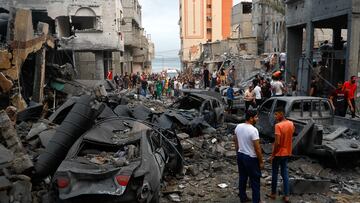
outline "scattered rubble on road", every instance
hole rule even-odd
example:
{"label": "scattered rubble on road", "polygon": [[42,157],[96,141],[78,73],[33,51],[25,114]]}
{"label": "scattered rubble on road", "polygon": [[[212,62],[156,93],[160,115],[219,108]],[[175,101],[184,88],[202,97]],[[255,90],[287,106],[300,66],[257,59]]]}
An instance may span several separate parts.
{"label": "scattered rubble on road", "polygon": [[[187,127],[179,125],[189,124],[194,117],[181,111],[177,108],[171,108],[172,101],[158,101],[139,96],[130,90],[115,94],[110,89],[106,97],[98,96],[98,102],[90,102],[89,111],[96,110],[90,114],[95,116],[93,125],[107,119],[125,118],[151,125],[154,131],[163,130],[169,130],[174,132],[181,147],[182,158],[173,159],[168,165],[177,168],[179,162],[183,162],[185,167],[180,167],[180,171],[166,174],[163,179],[160,202],[238,202],[238,171],[236,161],[235,143],[233,141],[233,130],[237,124],[225,122],[218,123],[214,126],[202,119],[197,123],[207,127],[195,132],[186,130]],[[44,117],[44,114],[36,109],[25,114],[35,115],[35,119],[26,115],[20,119],[15,109],[0,112],[0,130],[1,134],[0,145],[0,166],[2,170],[0,174],[0,199],[6,202],[47,202],[55,195],[50,190],[53,183],[51,176],[54,170],[59,170],[56,165],[67,163],[62,161],[65,157],[58,160],[53,169],[46,167],[48,171],[39,177],[39,168],[41,161],[47,166],[43,157],[50,143],[54,143],[54,138],[59,132],[63,132],[61,127],[76,104],[81,101],[80,97],[71,97],[49,117]],[[348,168],[327,168],[315,159],[303,156],[294,156],[289,164],[291,189],[294,202],[356,202],[360,194],[360,167]],[[91,164],[98,167],[108,166],[119,167],[131,167],[132,160],[137,160],[139,156],[139,147],[131,144],[115,150],[88,151],[78,157],[81,163]],[[115,144],[122,143],[125,134],[130,133],[130,123],[122,122],[127,127],[110,132],[115,135],[109,141]],[[271,181],[271,165],[267,162],[262,177],[262,194],[268,193]],[[350,139],[358,140],[358,133],[350,129],[343,129],[340,133]],[[262,144],[264,154],[267,159],[273,147],[265,139]],[[94,131],[94,139],[103,139],[100,131]],[[171,143],[175,143],[170,134],[166,138]],[[334,132],[333,129],[323,128],[324,131]],[[167,146],[164,151],[172,149]],[[174,158],[175,153],[169,156]],[[199,115],[199,111],[193,115]]]}

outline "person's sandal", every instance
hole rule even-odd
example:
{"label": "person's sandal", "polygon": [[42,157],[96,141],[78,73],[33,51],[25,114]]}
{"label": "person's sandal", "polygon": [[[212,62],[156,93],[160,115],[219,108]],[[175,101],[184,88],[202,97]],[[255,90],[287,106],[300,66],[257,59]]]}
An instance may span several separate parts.
{"label": "person's sandal", "polygon": [[276,194],[266,194],[266,197],[270,198],[272,200],[276,200]]}
{"label": "person's sandal", "polygon": [[283,201],[286,203],[290,203],[292,202],[288,199],[290,198],[283,197]]}

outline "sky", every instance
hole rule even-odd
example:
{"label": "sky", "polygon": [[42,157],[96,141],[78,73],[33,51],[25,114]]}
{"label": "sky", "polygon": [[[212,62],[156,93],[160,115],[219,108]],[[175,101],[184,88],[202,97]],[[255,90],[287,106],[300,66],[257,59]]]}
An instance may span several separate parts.
{"label": "sky", "polygon": [[[150,34],[152,40],[155,44],[155,60],[153,60],[153,72],[157,72],[161,71],[164,67],[168,67],[180,69],[180,63],[178,53],[180,48],[179,21],[179,0],[139,0],[140,4],[142,7],[142,24],[145,29],[147,34]],[[240,3],[240,0],[234,0],[234,4]]]}

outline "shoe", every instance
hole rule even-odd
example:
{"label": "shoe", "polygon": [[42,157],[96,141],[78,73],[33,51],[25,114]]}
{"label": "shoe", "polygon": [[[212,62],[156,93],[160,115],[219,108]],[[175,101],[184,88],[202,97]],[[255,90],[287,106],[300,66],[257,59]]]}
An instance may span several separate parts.
{"label": "shoe", "polygon": [[289,197],[285,197],[284,195],[283,200],[284,202],[287,203],[291,203],[291,200],[290,202]]}
{"label": "shoe", "polygon": [[251,202],[253,200],[247,197],[244,201],[239,201],[242,203]]}
{"label": "shoe", "polygon": [[276,200],[276,194],[266,194],[266,197],[270,198],[272,200]]}

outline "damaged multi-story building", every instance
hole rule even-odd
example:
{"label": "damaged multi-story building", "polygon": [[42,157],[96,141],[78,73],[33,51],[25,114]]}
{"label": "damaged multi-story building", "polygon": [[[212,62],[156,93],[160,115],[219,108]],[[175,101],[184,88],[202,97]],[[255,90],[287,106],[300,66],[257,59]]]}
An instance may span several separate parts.
{"label": "damaged multi-story building", "polygon": [[104,79],[108,71],[120,72],[122,65],[121,60],[124,50],[124,39],[121,31],[122,13],[122,6],[120,0],[112,1],[113,0],[91,1],[82,0],[78,1],[63,0],[59,1],[44,0],[36,1],[27,1],[2,1],[3,6],[27,9],[31,10],[35,22],[38,21],[45,22],[49,24],[51,35],[58,39],[57,48],[58,52],[56,53],[52,62],[59,64],[68,62],[72,64],[77,72],[77,78],[90,80],[95,79]]}
{"label": "damaged multi-story building", "polygon": [[145,29],[142,26],[142,10],[141,6],[137,0],[121,0],[123,7],[124,11],[122,31],[124,34],[125,41],[124,64],[124,69],[121,69],[125,72],[131,73],[142,72],[150,73],[152,70],[152,66],[151,62],[154,57],[154,44],[151,40],[150,35],[146,35]]}
{"label": "damaged multi-story building", "polygon": [[[323,84],[324,94],[327,94],[335,85],[339,81],[343,81],[348,80],[351,75],[360,76],[360,62],[359,58],[360,50],[360,1],[356,0],[295,0],[287,0],[287,13],[286,17],[287,33],[287,49],[288,65],[289,69],[292,73],[297,74],[302,94],[307,94],[310,87],[310,77],[317,76],[321,78],[321,83]],[[314,48],[315,32],[316,29],[328,29],[332,30],[332,39],[326,44],[318,50]],[[306,44],[302,43],[306,38]]]}
{"label": "damaged multi-story building", "polygon": [[216,42],[229,38],[231,33],[231,11],[233,0],[220,0],[216,1],[208,0],[180,0],[180,21],[179,19],[181,44],[180,56],[183,69],[192,69],[198,66],[203,53],[202,44]]}

